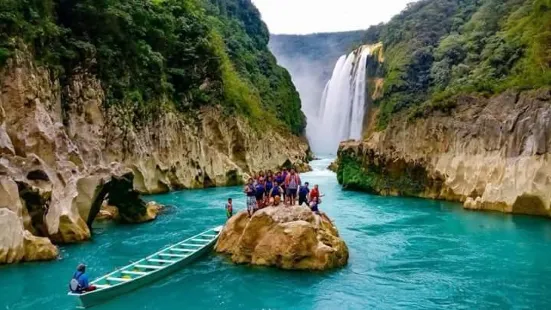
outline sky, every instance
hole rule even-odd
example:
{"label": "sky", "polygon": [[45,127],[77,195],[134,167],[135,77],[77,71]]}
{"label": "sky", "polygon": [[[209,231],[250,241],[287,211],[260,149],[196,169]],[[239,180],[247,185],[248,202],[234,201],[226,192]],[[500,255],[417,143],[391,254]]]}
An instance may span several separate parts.
{"label": "sky", "polygon": [[268,26],[271,33],[276,34],[305,34],[319,32],[333,32],[363,29],[367,29],[369,26],[388,21],[391,17],[397,14],[405,8],[407,3],[415,1],[413,0],[252,0],[261,12],[263,20]]}

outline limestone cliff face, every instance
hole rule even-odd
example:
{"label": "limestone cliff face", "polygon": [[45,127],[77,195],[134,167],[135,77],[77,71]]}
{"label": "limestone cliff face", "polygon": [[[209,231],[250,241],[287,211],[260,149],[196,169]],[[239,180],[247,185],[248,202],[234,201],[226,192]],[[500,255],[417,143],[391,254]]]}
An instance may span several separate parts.
{"label": "limestone cliff face", "polygon": [[364,142],[349,141],[340,144],[338,178],[345,187],[365,190],[384,195],[407,195],[464,202],[464,207],[470,209],[493,210],[505,212],[551,216],[551,92],[547,90],[525,92],[507,92],[489,99],[471,96],[458,98],[456,107],[448,114],[441,112],[433,112],[425,117],[412,120],[405,114],[395,118],[384,132],[372,132]]}
{"label": "limestone cliff face", "polygon": [[[116,187],[124,182],[113,183],[113,178],[123,178],[128,181],[137,193],[159,193],[177,189],[230,185],[242,182],[243,177],[252,171],[263,169],[272,169],[285,164],[305,165],[309,145],[304,140],[279,129],[253,129],[244,118],[225,115],[217,108],[205,109],[188,118],[169,110],[149,124],[137,128],[127,119],[124,110],[105,109],[103,105],[104,97],[100,82],[89,73],[75,72],[63,88],[51,72],[37,66],[27,53],[20,52],[0,72],[0,172],[3,182],[11,182],[12,197],[0,196],[0,207],[10,208],[25,225],[25,229],[39,236],[46,236],[55,242],[75,242],[90,238],[90,232],[86,222],[98,212],[104,197],[114,198]],[[18,200],[22,207],[16,207]]]}

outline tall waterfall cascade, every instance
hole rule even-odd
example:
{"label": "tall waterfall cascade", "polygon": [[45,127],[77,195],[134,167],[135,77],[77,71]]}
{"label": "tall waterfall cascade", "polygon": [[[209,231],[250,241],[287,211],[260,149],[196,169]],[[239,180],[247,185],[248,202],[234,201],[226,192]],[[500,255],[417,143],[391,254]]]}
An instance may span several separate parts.
{"label": "tall waterfall cascade", "polygon": [[367,108],[367,60],[372,51],[370,46],[364,45],[347,55],[343,55],[338,59],[330,79],[326,84],[317,113],[313,115],[308,115],[307,135],[313,151],[318,154],[335,154],[341,141],[352,139],[360,139],[362,134],[364,116]]}

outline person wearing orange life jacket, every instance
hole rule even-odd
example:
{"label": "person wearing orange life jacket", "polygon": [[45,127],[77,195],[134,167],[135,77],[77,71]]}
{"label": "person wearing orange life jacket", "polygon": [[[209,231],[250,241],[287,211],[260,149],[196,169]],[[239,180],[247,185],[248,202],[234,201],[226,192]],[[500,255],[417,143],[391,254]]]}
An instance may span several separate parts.
{"label": "person wearing orange life jacket", "polygon": [[298,175],[294,169],[291,169],[285,180],[285,188],[287,192],[286,193],[287,198],[286,199],[289,204],[290,202],[290,205],[294,206],[296,202],[297,191],[299,187],[301,184],[300,176]]}
{"label": "person wearing orange life jacket", "polygon": [[318,184],[315,184],[313,189],[310,191],[309,196],[309,200],[310,202],[314,200],[315,199],[317,200],[317,204],[320,204],[321,202],[320,196],[321,197],[325,196],[324,195],[320,193]]}

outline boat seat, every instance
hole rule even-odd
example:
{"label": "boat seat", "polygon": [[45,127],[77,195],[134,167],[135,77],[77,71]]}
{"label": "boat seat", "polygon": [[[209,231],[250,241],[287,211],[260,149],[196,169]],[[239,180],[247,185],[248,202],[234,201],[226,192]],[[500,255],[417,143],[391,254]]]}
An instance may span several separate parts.
{"label": "boat seat", "polygon": [[197,239],[194,239],[188,240],[192,242],[196,242],[207,243],[211,241],[212,240],[207,240],[201,239],[195,238]]}
{"label": "boat seat", "polygon": [[123,270],[122,273],[124,274],[139,275],[141,275],[139,276],[148,274],[147,272],[135,271]]}
{"label": "boat seat", "polygon": [[212,241],[212,239],[208,239],[198,238],[193,240],[197,240],[207,242],[207,243]]}
{"label": "boat seat", "polygon": [[149,269],[160,269],[164,268],[163,266],[147,265],[138,264],[134,266],[138,268]]}
{"label": "boat seat", "polygon": [[173,263],[176,261],[171,260],[157,259],[151,258],[153,259],[149,259],[147,260],[151,262],[164,263]]}
{"label": "boat seat", "polygon": [[194,244],[184,243],[182,244],[177,244],[180,246],[191,246],[198,247],[202,247],[203,245]]}
{"label": "boat seat", "polygon": [[170,250],[184,252],[194,252],[197,250],[189,249],[174,248],[170,248]]}
{"label": "boat seat", "polygon": [[214,235],[206,234],[205,235],[201,235],[201,237],[206,237],[213,238],[217,236],[218,235]]}
{"label": "boat seat", "polygon": [[92,284],[98,289],[102,289],[110,287],[110,285],[104,284]]}
{"label": "boat seat", "polygon": [[158,255],[162,256],[173,257],[177,257],[182,258],[187,257],[187,255],[177,254],[165,253],[161,253]]}
{"label": "boat seat", "polygon": [[121,278],[113,277],[109,277],[105,280],[112,281],[125,282],[133,280],[130,278]]}

